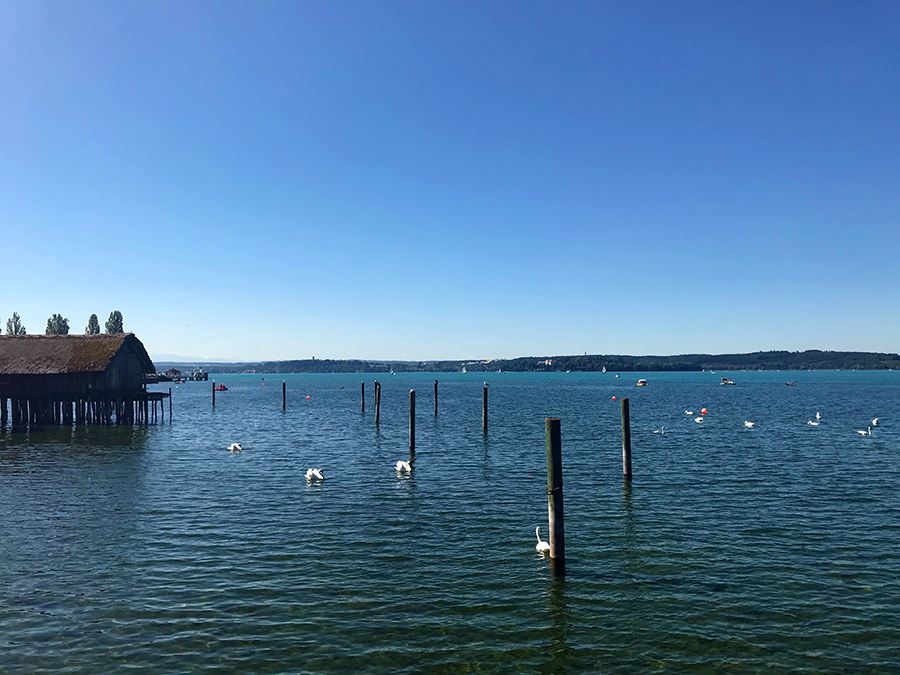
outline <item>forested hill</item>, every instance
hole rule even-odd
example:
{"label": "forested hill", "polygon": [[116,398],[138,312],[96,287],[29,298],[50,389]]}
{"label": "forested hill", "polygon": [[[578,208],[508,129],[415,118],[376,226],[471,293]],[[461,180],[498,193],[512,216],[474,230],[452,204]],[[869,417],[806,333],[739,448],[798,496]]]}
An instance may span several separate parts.
{"label": "forested hill", "polygon": [[509,371],[516,372],[601,371],[604,367],[610,372],[649,371],[754,370],[900,370],[900,354],[809,350],[801,352],[775,351],[720,355],[692,354],[669,356],[583,355],[576,356],[522,357],[513,359],[404,362],[317,359],[263,362],[251,364],[209,364],[205,366],[210,373],[258,372],[263,373],[384,373],[393,370],[397,372],[455,372],[465,367],[468,372]]}

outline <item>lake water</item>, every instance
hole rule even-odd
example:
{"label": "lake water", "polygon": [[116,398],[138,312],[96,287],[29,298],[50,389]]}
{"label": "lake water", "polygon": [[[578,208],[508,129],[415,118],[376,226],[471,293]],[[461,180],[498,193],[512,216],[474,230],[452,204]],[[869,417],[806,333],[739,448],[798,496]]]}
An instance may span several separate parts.
{"label": "lake water", "polygon": [[[433,415],[432,375],[383,375],[381,425],[374,427],[373,381],[366,381],[367,412],[360,413],[360,375],[288,375],[288,411],[281,411],[281,375],[215,376],[230,387],[210,406],[210,382],[173,386],[174,422],[139,428],[71,428],[0,432],[0,672],[352,672],[719,673],[723,672],[900,673],[900,372],[721,373],[459,374],[440,375],[440,411]],[[568,575],[559,579],[534,547],[537,524],[547,537],[545,416],[561,417]],[[630,398],[634,480],[622,481],[619,404],[611,396]],[[393,466],[408,455],[408,392],[417,389],[417,449],[411,476],[398,476]],[[490,385],[490,428],[481,432],[481,388],[486,376]],[[324,467],[327,480],[311,486],[304,477],[308,467]],[[875,417],[881,417],[871,436],[858,436]],[[241,455],[224,450],[234,440],[244,444]],[[701,424],[693,420],[703,406],[709,413]],[[719,386],[723,374],[738,385]],[[806,424],[821,412],[819,427]]]}

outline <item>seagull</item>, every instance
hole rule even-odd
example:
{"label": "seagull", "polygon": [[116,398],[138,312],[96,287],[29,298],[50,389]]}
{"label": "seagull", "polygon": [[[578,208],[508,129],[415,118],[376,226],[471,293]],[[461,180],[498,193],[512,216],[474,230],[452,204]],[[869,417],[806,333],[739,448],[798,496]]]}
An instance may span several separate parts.
{"label": "seagull", "polygon": [[323,470],[310,468],[306,473],[306,479],[310,482],[316,481],[320,481],[324,480]]}
{"label": "seagull", "polygon": [[488,387],[490,385],[485,381],[483,384],[484,387]]}
{"label": "seagull", "polygon": [[745,427],[750,428],[752,428],[753,427],[755,423],[753,422],[745,421],[744,423]]}
{"label": "seagull", "polygon": [[550,546],[548,542],[541,540],[539,532],[541,527],[536,527],[537,544],[535,550],[542,553],[550,551]]}
{"label": "seagull", "polygon": [[816,419],[819,420],[820,420],[821,416],[819,412],[817,412],[816,415]]}
{"label": "seagull", "polygon": [[809,422],[808,420],[808,425],[813,426],[819,426],[819,422],[818,421],[814,422],[811,419]]}
{"label": "seagull", "polygon": [[227,449],[232,453],[236,454],[241,453],[242,449],[242,447],[240,443],[232,443]]}
{"label": "seagull", "polygon": [[402,460],[400,460],[396,463],[395,468],[398,473],[411,473],[411,467],[410,463]]}
{"label": "seagull", "polygon": [[654,430],[653,433],[656,434],[664,434],[664,426],[662,426],[660,430]]}
{"label": "seagull", "polygon": [[694,414],[693,411],[690,411],[686,410],[684,411],[686,415],[692,415]]}
{"label": "seagull", "polygon": [[872,421],[872,426],[877,426],[877,423],[879,418],[874,418]]}
{"label": "seagull", "polygon": [[702,423],[704,419],[705,418],[701,416],[695,418],[694,421],[698,423]]}
{"label": "seagull", "polygon": [[871,436],[871,426],[869,426],[867,431],[857,430],[858,431],[856,432],[862,436],[867,436],[865,435]]}

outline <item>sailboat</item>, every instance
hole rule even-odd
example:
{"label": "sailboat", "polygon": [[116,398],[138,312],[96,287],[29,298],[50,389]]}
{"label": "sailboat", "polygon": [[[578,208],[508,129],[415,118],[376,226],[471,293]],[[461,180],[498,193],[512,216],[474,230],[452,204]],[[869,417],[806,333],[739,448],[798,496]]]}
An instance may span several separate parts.
{"label": "sailboat", "polygon": [[602,373],[606,373],[607,371],[606,367],[604,366],[601,371]]}

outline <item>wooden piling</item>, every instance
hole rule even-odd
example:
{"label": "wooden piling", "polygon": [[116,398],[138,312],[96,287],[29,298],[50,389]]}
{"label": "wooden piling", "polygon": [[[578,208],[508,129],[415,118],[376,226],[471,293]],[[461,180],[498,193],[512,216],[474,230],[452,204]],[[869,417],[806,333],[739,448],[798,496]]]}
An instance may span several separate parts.
{"label": "wooden piling", "polygon": [[632,475],[631,448],[630,421],[629,398],[621,398],[621,413],[623,460],[623,471],[624,477],[630,479]]}
{"label": "wooden piling", "polygon": [[415,390],[410,390],[409,395],[409,444],[410,454],[415,452]]}
{"label": "wooden piling", "polygon": [[365,384],[363,380],[361,383],[361,412],[365,413]]}
{"label": "wooden piling", "polygon": [[438,380],[434,380],[434,414],[437,415],[438,413]]}
{"label": "wooden piling", "polygon": [[215,390],[216,392],[215,386],[216,388],[215,380],[213,380],[212,383],[212,406],[215,407]]}
{"label": "wooden piling", "polygon": [[172,390],[170,386],[169,391],[169,405],[170,421],[170,425],[172,422]]}
{"label": "wooden piling", "polygon": [[5,426],[8,420],[7,403],[7,397],[0,397],[0,425]]}
{"label": "wooden piling", "polygon": [[286,410],[286,381],[284,380],[283,379],[282,388],[283,410]]}
{"label": "wooden piling", "polygon": [[488,428],[488,386],[486,382],[483,386],[483,432],[487,432]]}
{"label": "wooden piling", "polygon": [[556,418],[545,418],[545,432],[546,436],[548,495],[549,531],[550,557],[554,565],[554,571],[560,574],[565,574],[565,548],[561,446],[560,420]]}
{"label": "wooden piling", "polygon": [[376,427],[380,422],[380,414],[381,392],[381,386],[379,382],[375,380],[375,421]]}

